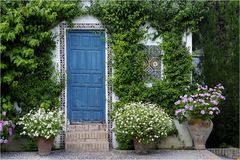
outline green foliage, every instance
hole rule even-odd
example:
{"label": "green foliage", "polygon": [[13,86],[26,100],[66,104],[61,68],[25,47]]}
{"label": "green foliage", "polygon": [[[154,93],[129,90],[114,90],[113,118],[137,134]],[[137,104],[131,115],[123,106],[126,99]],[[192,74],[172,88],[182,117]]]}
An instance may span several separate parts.
{"label": "green foliage", "polygon": [[37,151],[38,150],[37,146],[37,142],[35,141],[38,141],[34,138],[31,138],[26,136],[25,138],[24,136],[25,142],[23,147],[24,149],[24,151]]}
{"label": "green foliage", "polygon": [[164,66],[164,70],[165,80],[172,83],[170,84],[173,88],[185,88],[186,85],[190,83],[190,74],[193,68],[192,65],[192,60],[191,56],[188,51],[188,50],[184,45],[186,44],[182,44],[182,34],[178,35],[171,33],[167,33],[163,35],[163,37],[164,41],[161,46],[164,51],[165,54],[163,58]]}
{"label": "green foliage", "polygon": [[[189,31],[196,31],[196,26],[202,18],[202,15],[205,10],[205,2],[187,1],[160,1],[156,0],[150,1],[127,1],[111,0],[107,1],[101,0],[96,0],[89,9],[89,13],[94,15],[99,18],[106,27],[109,34],[110,32],[110,42],[113,55],[113,65],[114,73],[110,82],[112,83],[114,92],[119,98],[119,102],[115,104],[117,108],[121,107],[130,102],[137,102],[139,101],[155,103],[166,109],[172,116],[176,108],[174,103],[182,93],[184,95],[184,89],[190,82],[190,77],[192,69],[192,60],[188,50],[183,43],[182,40],[183,33]],[[145,76],[144,67],[144,61],[146,55],[143,51],[143,45],[139,43],[144,38],[146,31],[141,27],[148,23],[153,27],[157,29],[157,33],[154,38],[161,36],[163,39],[162,45],[160,46],[164,53],[163,57],[164,67],[164,79],[160,81],[158,80],[142,80]],[[129,143],[125,136],[118,136],[117,138],[122,145],[122,147],[129,147]],[[145,84],[153,81],[153,86],[148,89]],[[124,145],[121,143],[125,141]]]}
{"label": "green foliage", "polygon": [[10,100],[10,96],[5,96],[7,97],[1,97],[1,103],[2,105],[1,106],[4,111],[11,111],[13,108],[13,106]]}
{"label": "green foliage", "polygon": [[25,74],[25,77],[21,77],[18,81],[18,85],[13,86],[13,85],[10,87],[12,92],[15,94],[11,96],[18,102],[18,103],[22,108],[23,113],[28,113],[31,109],[35,108],[40,107],[47,109],[52,108],[56,108],[60,105],[59,100],[59,96],[61,92],[63,84],[59,82],[58,77],[53,77],[54,70],[53,66],[52,68],[47,68],[43,67],[41,71],[35,71],[35,73],[31,73]]}
{"label": "green foliage", "polygon": [[[22,109],[22,114],[29,112],[32,108],[42,107],[47,109],[59,107],[59,98],[64,82],[60,82],[59,76],[56,75],[52,60],[52,51],[55,47],[54,36],[50,30],[50,29],[63,20],[69,21],[74,17],[82,13],[82,12],[79,8],[80,6],[77,1],[53,1],[37,0],[35,1],[1,1],[1,13],[0,34],[1,44],[0,48],[1,60],[0,66],[1,70],[1,111],[7,111],[9,116],[15,123],[18,119],[19,115],[13,108],[13,102],[17,102]],[[18,133],[22,131],[21,127],[16,127],[15,133]],[[28,144],[29,148],[29,149],[33,146]]]}
{"label": "green foliage", "polygon": [[7,110],[9,111],[13,109],[12,105],[15,100],[23,110],[25,114],[31,109],[40,106],[47,108],[50,108],[59,106],[59,102],[58,98],[63,84],[59,82],[59,80],[55,78],[52,60],[52,51],[55,47],[54,36],[50,30],[52,28],[58,23],[66,19],[68,21],[75,16],[81,13],[78,8],[79,6],[78,2],[70,1],[46,1],[38,0],[34,1],[1,1],[1,16],[0,33],[1,45],[0,49],[1,59],[1,91],[2,96],[1,101],[1,110]]}
{"label": "green foliage", "polygon": [[222,108],[222,114],[214,119],[214,128],[213,132],[210,137],[208,143],[209,147],[218,147],[221,143],[225,143],[239,148],[239,78],[239,3],[236,1],[226,1],[222,2],[216,1],[208,3],[209,10],[206,14],[204,21],[200,25],[200,30],[199,34],[194,34],[195,49],[203,49],[204,54],[202,64],[204,81],[209,85],[213,85],[217,83],[221,82],[225,88],[226,101],[221,104]]}
{"label": "green foliage", "polygon": [[112,33],[119,34],[117,33],[129,35],[124,39],[127,41],[132,40],[134,44],[134,42],[138,42],[139,38],[142,38],[141,34],[139,33],[139,29],[146,21],[148,17],[147,13],[148,3],[143,1],[139,2],[140,1],[128,1],[110,0],[106,1],[102,0],[96,0],[93,4],[89,9],[89,13],[94,15],[100,19],[104,24],[107,28],[109,33],[114,34]]}
{"label": "green foliage", "polygon": [[152,26],[157,29],[159,35],[163,34],[167,32],[172,33],[181,33],[188,30],[192,31],[196,31],[197,30],[196,26],[198,23],[203,17],[203,13],[205,13],[205,3],[203,0],[202,2],[198,1],[188,1],[184,0],[180,1],[163,1],[153,0],[148,3],[150,3],[146,13],[149,15],[149,19],[148,19]]}
{"label": "green foliage", "polygon": [[[192,68],[190,56],[188,50],[182,42],[182,38],[183,32],[196,30],[196,25],[202,18],[205,2],[187,1],[160,1],[156,0],[148,1],[95,0],[87,12],[98,17],[105,26],[110,34],[110,42],[113,54],[113,61],[114,75],[111,81],[114,91],[121,101],[117,104],[122,106],[127,103],[134,101],[138,101],[151,102],[159,104],[172,114],[175,109],[173,104],[184,91],[183,89],[190,81],[190,73]],[[57,98],[61,90],[62,84],[52,77],[53,72],[51,59],[52,55],[51,51],[54,47],[53,35],[49,30],[56,24],[64,19],[69,20],[83,12],[78,8],[79,5],[77,1],[38,1],[4,1],[1,5],[1,22],[0,27],[2,44],[0,49],[2,60],[0,66],[2,70],[1,84],[3,97],[9,97],[7,102],[17,101],[26,113],[33,107],[40,106],[47,108],[55,107],[58,103]],[[160,36],[164,39],[161,48],[164,52],[163,60],[164,64],[164,79],[161,81],[155,80],[152,88],[148,88],[144,85],[150,81],[144,81],[144,60],[146,55],[142,52],[144,47],[139,43],[143,38],[146,31],[142,28],[148,21],[152,27],[157,28],[157,33],[154,38]]]}
{"label": "green foliage", "polygon": [[126,139],[127,138],[123,135],[117,135],[116,139],[118,143],[118,145],[117,149],[122,150],[134,150],[133,141],[132,140]]}
{"label": "green foliage", "polygon": [[[200,2],[176,1],[120,1],[116,0],[104,1],[99,0],[93,3],[93,5],[89,8],[89,12],[99,18],[106,27],[111,36],[110,38],[110,42],[113,54],[113,61],[114,75],[111,81],[113,85],[113,90],[119,98],[120,101],[118,105],[134,101],[142,101],[153,102],[159,104],[168,110],[169,113],[173,113],[174,110],[173,105],[176,100],[185,86],[190,83],[190,75],[192,68],[192,60],[188,50],[182,42],[182,33],[188,29],[192,31],[194,30],[195,26],[202,17],[204,3]],[[161,48],[164,52],[163,60],[164,64],[164,75],[165,77],[163,81],[154,81],[153,88],[148,88],[144,85],[149,82],[142,79],[145,75],[143,62],[147,55],[143,51],[143,45],[139,43],[143,38],[146,32],[142,27],[148,22],[157,29],[158,35],[163,38],[163,42]]]}

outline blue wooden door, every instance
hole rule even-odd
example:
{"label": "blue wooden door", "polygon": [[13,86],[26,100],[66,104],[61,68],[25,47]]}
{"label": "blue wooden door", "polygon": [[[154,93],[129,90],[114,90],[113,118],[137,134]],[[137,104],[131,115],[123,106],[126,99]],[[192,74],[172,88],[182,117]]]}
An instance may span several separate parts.
{"label": "blue wooden door", "polygon": [[105,122],[105,62],[105,43],[104,38],[105,36],[103,32],[89,31],[67,31],[67,70],[68,84],[67,86],[68,90],[67,94],[68,108],[68,118],[71,124],[77,123],[88,122]]}

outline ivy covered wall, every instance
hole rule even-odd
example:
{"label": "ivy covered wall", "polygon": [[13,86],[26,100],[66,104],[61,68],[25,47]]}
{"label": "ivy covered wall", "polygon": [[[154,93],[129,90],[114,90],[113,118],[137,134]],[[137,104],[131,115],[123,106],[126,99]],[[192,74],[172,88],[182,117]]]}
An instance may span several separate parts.
{"label": "ivy covered wall", "polygon": [[[0,49],[1,61],[0,65],[1,73],[1,106],[0,111],[7,111],[7,118],[15,123],[19,117],[25,114],[30,110],[35,108],[42,107],[52,109],[60,106],[59,98],[64,82],[60,82],[58,73],[55,71],[55,67],[52,62],[52,51],[55,47],[54,36],[50,29],[62,21],[65,20],[69,22],[76,16],[82,14],[81,6],[78,1],[44,1],[40,0],[30,1],[15,1],[7,0],[1,2],[0,36],[1,42]],[[28,150],[32,150],[34,145],[28,137],[26,142],[24,142],[22,147]],[[14,131],[16,139],[19,135],[19,130],[22,130],[18,125]],[[24,137],[22,137],[17,140],[16,147],[19,147],[19,143],[23,142]],[[21,109],[21,113],[17,112],[14,108],[18,105]]]}
{"label": "ivy covered wall", "polygon": [[[55,71],[55,67],[52,62],[52,51],[55,47],[54,36],[50,30],[52,28],[60,22],[64,20],[69,21],[74,17],[82,13],[82,11],[78,2],[60,1],[45,1],[37,0],[35,1],[1,1],[1,11],[0,36],[1,42],[0,49],[1,61],[0,65],[1,73],[1,106],[0,111],[7,111],[7,119],[11,120],[15,123],[17,122],[19,117],[25,114],[30,110],[36,108],[43,107],[48,109],[57,108],[60,106],[59,98],[64,82],[60,82],[58,73]],[[31,139],[19,135],[21,129],[18,125],[14,131],[14,137],[16,141],[12,143],[13,145],[12,149],[17,150],[21,149],[30,150],[36,148],[36,143],[33,143]],[[20,107],[21,112],[16,112],[15,107]],[[2,146],[1,149],[5,149]]]}
{"label": "ivy covered wall", "polygon": [[[114,75],[110,81],[113,86],[113,90],[119,98],[119,102],[114,107],[120,107],[129,102],[136,101],[151,102],[159,105],[172,115],[176,109],[174,103],[180,95],[184,94],[186,86],[190,84],[191,80],[192,62],[192,58],[186,45],[182,41],[182,39],[184,32],[192,32],[196,31],[196,26],[201,19],[204,11],[205,2],[185,1],[118,1],[114,0],[104,1],[99,0],[94,2],[92,6],[89,9],[89,13],[100,19],[107,29],[107,31],[110,35],[109,43],[110,43],[113,55],[113,63]],[[148,23],[157,30],[154,38],[161,36],[163,41],[159,47],[164,53],[163,57],[162,57],[164,65],[164,76],[162,80],[152,79],[143,79],[147,75],[144,71],[144,60],[146,56],[143,51],[145,47],[139,42],[145,38],[144,36],[146,31],[141,27]],[[120,142],[119,148],[125,149],[129,147],[126,139],[117,135],[117,141]],[[152,87],[147,87],[146,84],[150,82],[153,84]]]}
{"label": "ivy covered wall", "polygon": [[[182,42],[182,36],[185,31],[194,31],[196,25],[200,19],[203,11],[204,3],[187,1],[122,1],[112,0],[106,1],[96,0],[84,14],[91,14],[100,19],[107,29],[110,35],[110,42],[113,53],[113,58],[114,76],[111,80],[114,87],[114,91],[120,99],[120,102],[125,103],[131,101],[151,101],[159,104],[172,112],[173,103],[185,86],[190,83],[191,59],[188,50]],[[70,2],[61,1],[57,2],[43,1],[4,1],[1,6],[1,38],[2,42],[1,49],[1,67],[2,75],[1,79],[2,91],[2,101],[4,110],[11,110],[13,101],[17,101],[25,112],[36,106],[50,107],[57,106],[58,101],[57,96],[61,91],[61,86],[53,76],[54,70],[51,59],[52,55],[51,51],[55,46],[52,33],[49,30],[56,24],[65,19],[69,21],[74,17],[83,14],[81,7],[78,1]],[[163,59],[165,76],[163,81],[157,81],[151,89],[146,88],[145,83],[142,78],[144,75],[144,60],[143,45],[139,43],[144,37],[145,30],[140,28],[148,22],[158,31],[155,37],[163,36],[163,42],[160,47],[165,53]]]}
{"label": "ivy covered wall", "polygon": [[[195,31],[196,24],[201,20],[201,16],[204,11],[204,3],[187,1],[121,1],[111,0],[109,1],[97,1],[89,8],[90,14],[91,14],[99,18],[106,27],[111,36],[110,38],[110,42],[113,54],[113,61],[114,75],[111,81],[113,85],[113,89],[120,101],[118,104],[120,106],[125,103],[133,101],[146,101],[156,103],[167,110],[171,115],[175,109],[173,105],[177,98],[184,92],[184,88],[190,83],[190,75],[192,68],[192,60],[188,50],[182,42],[183,33],[189,31]],[[160,47],[164,54],[163,58],[164,68],[164,76],[163,80],[157,80],[153,79],[143,80],[144,74],[144,60],[146,55],[143,52],[144,46],[139,43],[144,37],[145,30],[141,28],[141,27],[148,23],[157,30],[155,38],[160,36],[163,38],[163,42]],[[153,82],[153,86],[149,89],[145,84],[149,82]]]}
{"label": "ivy covered wall", "polygon": [[[173,105],[177,98],[185,92],[184,88],[191,82],[190,76],[192,69],[192,57],[182,41],[183,32],[193,32],[197,31],[198,25],[201,21],[206,10],[210,8],[206,15],[205,23],[200,23],[201,31],[199,40],[200,48],[204,48],[204,56],[205,60],[203,65],[204,81],[211,86],[221,81],[226,88],[227,100],[224,104],[223,112],[223,116],[215,120],[222,122],[218,124],[212,138],[218,144],[221,142],[228,142],[231,144],[238,145],[235,137],[238,137],[238,127],[232,129],[231,123],[238,123],[238,86],[237,81],[239,72],[237,68],[239,61],[237,53],[239,41],[236,37],[239,33],[235,22],[240,21],[235,18],[239,16],[239,5],[235,2],[215,2],[215,3],[200,1],[160,1],[156,0],[148,1],[138,1],[96,0],[91,7],[87,7],[84,13],[78,1],[35,1],[3,1],[1,5],[1,22],[0,26],[1,36],[1,44],[0,48],[1,58],[1,109],[11,111],[13,107],[13,102],[17,101],[25,113],[34,107],[39,106],[49,108],[54,107],[59,105],[58,97],[62,88],[62,84],[58,82],[54,75],[56,76],[52,62],[52,51],[55,47],[54,38],[50,30],[53,26],[64,20],[70,20],[79,15],[87,14],[93,15],[99,19],[105,26],[110,36],[109,42],[113,53],[113,60],[114,76],[109,81],[112,83],[114,91],[120,100],[117,106],[121,106],[126,103],[133,101],[144,101],[156,103],[165,108],[171,115],[175,109]],[[163,80],[158,80],[152,79],[142,80],[145,75],[143,62],[146,56],[143,51],[145,47],[139,42],[144,39],[145,30],[140,27],[148,23],[157,30],[155,38],[160,36],[164,39],[160,47],[164,54],[163,58],[164,68],[164,76]],[[153,85],[150,89],[145,84],[152,81]],[[225,123],[228,125],[221,125]]]}

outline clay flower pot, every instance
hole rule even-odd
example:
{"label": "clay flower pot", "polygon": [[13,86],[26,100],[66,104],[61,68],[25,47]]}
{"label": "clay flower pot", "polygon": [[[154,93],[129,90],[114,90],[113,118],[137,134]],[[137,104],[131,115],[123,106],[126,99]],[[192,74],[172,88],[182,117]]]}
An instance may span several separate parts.
{"label": "clay flower pot", "polygon": [[192,119],[188,121],[188,127],[189,131],[194,143],[194,149],[200,150],[202,149],[206,149],[205,145],[208,138],[213,128],[213,124],[211,120],[210,120]]}
{"label": "clay flower pot", "polygon": [[139,141],[135,138],[134,137],[133,141],[135,152],[135,153],[140,154],[147,154],[149,150],[149,144],[143,144],[139,143]]}
{"label": "clay flower pot", "polygon": [[43,137],[38,137],[37,142],[38,150],[38,154],[42,156],[45,156],[50,154],[51,152],[51,151],[53,144],[54,139],[53,138],[47,139]]}

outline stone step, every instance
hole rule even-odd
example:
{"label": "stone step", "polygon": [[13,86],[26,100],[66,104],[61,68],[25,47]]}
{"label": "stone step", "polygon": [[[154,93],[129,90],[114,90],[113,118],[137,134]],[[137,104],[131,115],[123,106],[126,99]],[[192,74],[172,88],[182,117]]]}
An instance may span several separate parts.
{"label": "stone step", "polygon": [[86,152],[101,151],[109,151],[109,143],[106,141],[102,142],[98,142],[94,141],[96,142],[80,142],[82,143],[74,142],[65,142],[65,149],[66,151],[75,152],[81,152],[88,151]]}
{"label": "stone step", "polygon": [[107,126],[106,124],[96,123],[94,124],[84,124],[70,125],[67,127],[67,131],[105,131],[107,130]]}
{"label": "stone step", "polygon": [[69,131],[71,132],[66,132],[65,135],[65,140],[66,142],[70,142],[87,141],[105,141],[103,140],[107,141],[108,139],[108,135],[107,131]]}
{"label": "stone step", "polygon": [[96,123],[92,123],[90,124],[80,124],[72,125],[68,126],[67,130],[65,133],[65,147],[66,151],[75,151],[79,152],[83,151],[87,152],[96,151],[109,151],[109,145],[108,138],[107,125],[105,124]]}

